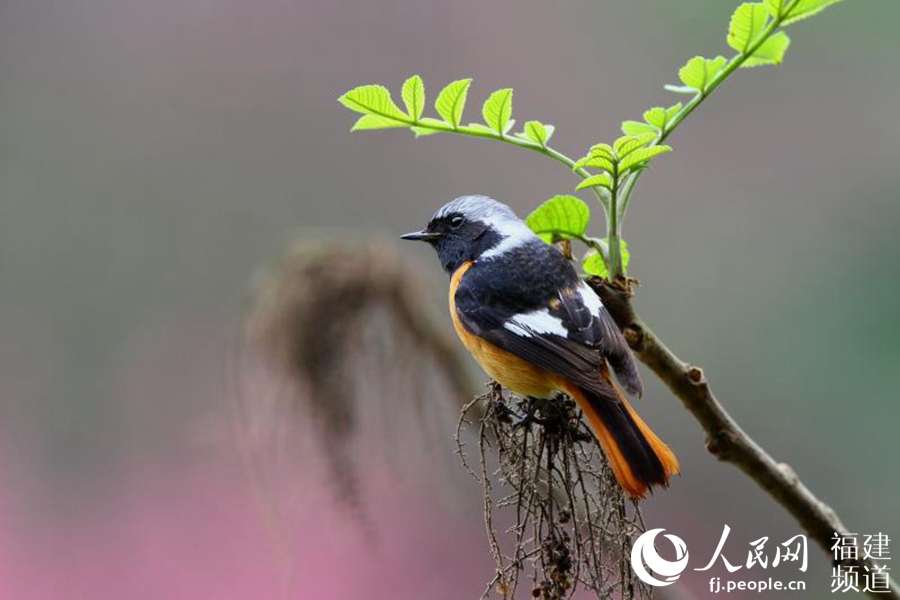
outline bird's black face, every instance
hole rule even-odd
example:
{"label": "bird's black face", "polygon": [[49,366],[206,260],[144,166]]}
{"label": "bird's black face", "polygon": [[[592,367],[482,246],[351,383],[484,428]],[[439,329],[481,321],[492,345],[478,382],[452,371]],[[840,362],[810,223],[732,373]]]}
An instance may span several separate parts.
{"label": "bird's black face", "polygon": [[465,262],[475,260],[484,252],[498,244],[502,237],[492,226],[480,220],[470,220],[457,211],[431,220],[423,231],[406,234],[400,239],[426,241],[434,247],[444,269],[451,274]]}

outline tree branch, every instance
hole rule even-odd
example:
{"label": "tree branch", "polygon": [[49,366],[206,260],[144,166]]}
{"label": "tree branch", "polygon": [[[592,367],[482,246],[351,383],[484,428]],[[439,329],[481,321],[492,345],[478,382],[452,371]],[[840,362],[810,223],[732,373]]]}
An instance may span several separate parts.
{"label": "tree branch", "polygon": [[[682,402],[707,433],[707,449],[720,460],[734,464],[761,488],[786,509],[807,533],[827,554],[831,554],[832,536],[836,533],[845,533],[849,531],[832,508],[811,492],[788,464],[776,461],[743,430],[718,401],[701,368],[681,360],[654,334],[635,311],[631,302],[632,293],[629,286],[621,280],[611,283],[595,277],[588,281],[601,298],[621,329],[634,352]],[[871,559],[845,560],[841,566],[856,566],[860,572],[866,566],[871,573],[876,565]],[[872,597],[900,599],[900,587],[891,579],[889,593],[871,593]]]}

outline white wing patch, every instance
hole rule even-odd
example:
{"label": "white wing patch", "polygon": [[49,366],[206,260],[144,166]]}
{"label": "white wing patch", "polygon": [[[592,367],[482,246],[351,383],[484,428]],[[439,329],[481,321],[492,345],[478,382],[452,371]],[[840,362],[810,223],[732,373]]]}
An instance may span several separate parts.
{"label": "white wing patch", "polygon": [[516,315],[504,323],[504,328],[519,336],[526,337],[543,334],[552,334],[564,337],[568,337],[568,332],[561,319],[550,314],[548,310],[543,309]]}
{"label": "white wing patch", "polygon": [[582,281],[579,287],[579,292],[584,304],[595,317],[599,317],[603,308],[602,302],[600,298],[588,284]]}

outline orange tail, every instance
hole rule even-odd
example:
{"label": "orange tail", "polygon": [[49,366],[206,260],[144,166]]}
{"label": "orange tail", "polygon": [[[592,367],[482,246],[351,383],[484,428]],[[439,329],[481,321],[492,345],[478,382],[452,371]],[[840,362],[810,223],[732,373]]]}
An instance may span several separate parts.
{"label": "orange tail", "polygon": [[623,489],[634,498],[643,498],[652,485],[668,486],[669,477],[680,472],[678,460],[672,451],[650,429],[630,405],[624,396],[607,375],[609,394],[595,393],[570,385],[566,391],[578,404],[607,456],[617,480]]}

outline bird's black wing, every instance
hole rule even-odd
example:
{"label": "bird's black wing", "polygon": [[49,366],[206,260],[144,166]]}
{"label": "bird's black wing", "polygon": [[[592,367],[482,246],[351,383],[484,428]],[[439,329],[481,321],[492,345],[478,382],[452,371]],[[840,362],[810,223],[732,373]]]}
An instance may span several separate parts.
{"label": "bird's black wing", "polygon": [[561,376],[585,389],[596,391],[606,386],[601,374],[602,360],[607,359],[628,392],[641,394],[641,384],[632,355],[620,331],[594,292],[580,280],[555,290],[540,301],[523,304],[519,295],[514,298],[480,284],[478,276],[470,278],[468,273],[462,279],[455,295],[455,304],[458,317],[468,331],[533,364]]}

